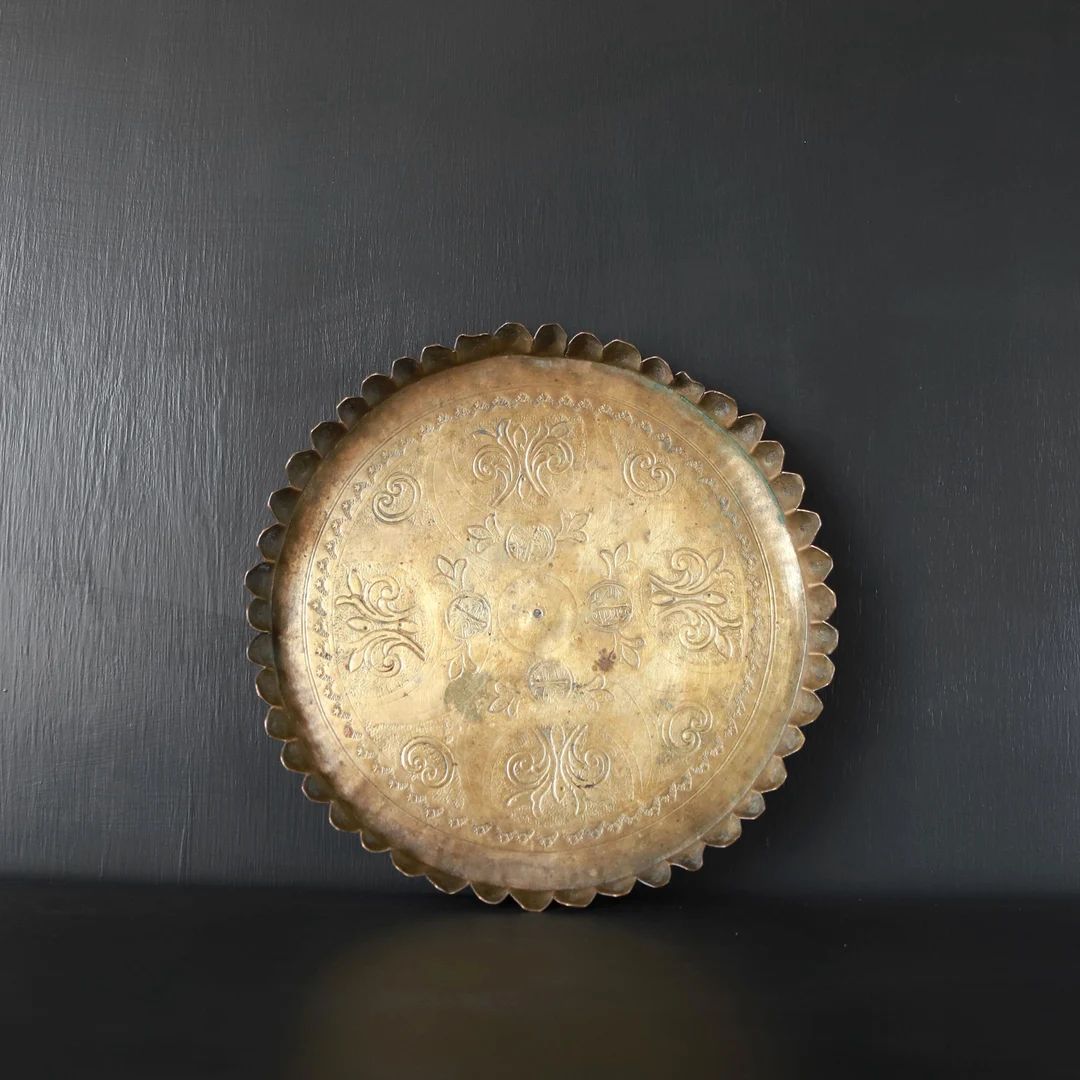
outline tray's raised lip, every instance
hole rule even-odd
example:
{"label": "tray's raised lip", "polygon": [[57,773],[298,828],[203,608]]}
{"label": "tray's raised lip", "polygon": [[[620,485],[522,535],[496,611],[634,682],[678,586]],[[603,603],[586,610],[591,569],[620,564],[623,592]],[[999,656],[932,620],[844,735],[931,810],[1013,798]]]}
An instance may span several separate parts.
{"label": "tray's raised lip", "polygon": [[[837,642],[836,630],[826,621],[835,609],[837,597],[824,582],[832,568],[832,559],[812,542],[821,525],[819,515],[800,507],[805,485],[798,474],[782,471],[784,452],[779,442],[762,439],[765,422],[757,413],[739,415],[735,401],[723,393],[709,391],[682,371],[676,375],[660,357],[643,358],[637,348],[619,339],[604,345],[594,335],[582,332],[569,339],[561,326],[547,323],[532,334],[521,324],[508,323],[492,334],[458,336],[454,348],[433,344],[423,350],[419,361],[405,357],[394,362],[390,374],[372,374],[363,381],[360,396],[343,399],[337,409],[340,420],[321,423],[311,431],[312,448],[293,455],[285,467],[290,485],[272,493],[268,504],[277,522],[261,533],[257,543],[263,558],[246,576],[246,584],[253,597],[248,606],[248,623],[258,632],[247,653],[260,670],[256,678],[257,693],[270,707],[265,720],[266,732],[285,743],[280,756],[286,768],[303,774],[303,791],[310,800],[329,804],[329,820],[336,828],[357,833],[369,851],[388,851],[396,868],[408,876],[424,875],[440,890],[455,893],[468,886],[486,903],[499,903],[509,894],[526,910],[542,910],[553,901],[572,907],[587,906],[597,894],[624,895],[639,881],[654,887],[668,884],[673,865],[693,870],[700,868],[705,846],[728,847],[741,834],[741,820],[756,818],[764,811],[763,793],[779,788],[787,774],[782,758],[798,750],[805,742],[801,728],[818,717],[822,705],[816,692],[831,681],[834,669],[829,657]],[[630,369],[678,393],[736,439],[769,484],[782,512],[801,567],[809,628],[799,692],[775,752],[730,815],[685,848],[632,877],[586,889],[525,891],[454,877],[389,844],[358,817],[353,807],[337,797],[328,779],[317,771],[300,725],[287,709],[278,683],[273,642],[272,597],[275,565],[282,550],[289,523],[302,491],[341,437],[396,390],[440,370],[498,356],[566,357]]]}

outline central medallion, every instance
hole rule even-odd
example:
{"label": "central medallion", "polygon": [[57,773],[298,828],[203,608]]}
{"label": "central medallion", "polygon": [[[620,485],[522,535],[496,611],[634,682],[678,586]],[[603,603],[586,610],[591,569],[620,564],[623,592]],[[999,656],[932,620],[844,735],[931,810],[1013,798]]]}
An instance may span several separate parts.
{"label": "central medallion", "polygon": [[498,604],[498,626],[508,645],[522,652],[535,656],[560,654],[570,647],[578,616],[578,603],[570,586],[552,574],[543,572],[523,575],[512,580],[500,596]]}

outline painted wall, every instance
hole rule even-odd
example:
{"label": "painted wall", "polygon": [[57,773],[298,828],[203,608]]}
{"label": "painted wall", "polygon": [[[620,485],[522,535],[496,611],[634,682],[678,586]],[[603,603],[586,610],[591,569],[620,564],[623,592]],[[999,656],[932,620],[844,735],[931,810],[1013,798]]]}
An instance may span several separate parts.
{"label": "painted wall", "polygon": [[695,885],[724,892],[1068,892],[1080,886],[1080,497],[1075,458],[1080,435],[1080,63],[1080,13],[1074,4],[534,4],[31,2],[0,5],[0,875],[334,883],[376,890],[420,890],[331,828],[278,764],[253,692],[242,582],[286,459],[366,374],[430,343],[514,320],[624,337],[765,415],[825,521],[820,543],[836,557],[838,677],[785,787],[732,851],[712,854]]}

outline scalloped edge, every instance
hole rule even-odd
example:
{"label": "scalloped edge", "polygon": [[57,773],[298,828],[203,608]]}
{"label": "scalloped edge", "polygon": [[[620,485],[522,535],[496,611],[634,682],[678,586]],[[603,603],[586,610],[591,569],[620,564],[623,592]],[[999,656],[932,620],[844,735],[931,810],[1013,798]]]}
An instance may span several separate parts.
{"label": "scalloped edge", "polygon": [[[286,464],[287,486],[272,493],[267,503],[276,521],[260,534],[257,544],[263,559],[246,574],[245,584],[252,597],[247,609],[248,623],[258,633],[248,646],[248,658],[259,667],[255,691],[270,707],[263,722],[269,737],[284,742],[280,757],[285,768],[302,774],[302,791],[309,800],[327,805],[330,824],[339,830],[357,833],[365,850],[388,853],[395,868],[408,877],[423,876],[438,890],[453,894],[468,888],[485,904],[499,904],[510,895],[524,911],[543,911],[553,902],[573,908],[587,907],[597,895],[624,896],[639,882],[654,888],[669,884],[672,867],[700,870],[705,847],[728,847],[742,835],[742,821],[755,819],[765,811],[763,794],[781,787],[787,775],[783,759],[799,750],[806,741],[801,729],[817,718],[823,706],[817,692],[831,682],[835,668],[828,656],[837,646],[837,631],[827,621],[836,607],[835,593],[823,582],[834,566],[831,558],[813,543],[822,522],[817,514],[800,507],[806,485],[798,474],[783,471],[784,451],[780,443],[762,438],[766,422],[756,413],[739,414],[735,400],[725,394],[707,389],[684,372],[674,373],[661,357],[643,357],[633,345],[618,338],[605,344],[588,332],[569,337],[559,324],[544,324],[533,335],[520,323],[506,323],[492,334],[459,335],[453,348],[435,344],[423,348],[419,361],[406,357],[394,361],[390,374],[374,373],[362,380],[361,393],[338,403],[338,420],[319,423],[311,432],[311,449],[295,453]],[[464,880],[422,862],[408,852],[394,848],[361,821],[351,806],[337,799],[327,779],[313,769],[308,750],[281,698],[273,655],[271,608],[274,566],[301,493],[342,436],[389,395],[427,375],[456,366],[502,355],[581,359],[631,370],[679,393],[738,441],[772,488],[781,509],[802,570],[808,618],[807,644],[800,687],[775,752],[733,810],[688,846],[626,878],[583,889],[521,890]]]}

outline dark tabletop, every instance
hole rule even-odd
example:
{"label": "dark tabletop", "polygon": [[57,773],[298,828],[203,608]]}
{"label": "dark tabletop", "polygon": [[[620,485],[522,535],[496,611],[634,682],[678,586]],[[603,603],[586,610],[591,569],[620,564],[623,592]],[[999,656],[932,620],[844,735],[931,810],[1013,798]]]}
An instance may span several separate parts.
{"label": "dark tabletop", "polygon": [[489,911],[472,897],[382,897],[291,890],[39,885],[0,888],[0,1029],[5,1055],[34,1077],[419,1077],[692,1076],[787,1078],[823,1076],[1075,1076],[1075,1008],[1080,996],[1080,912],[1064,901],[766,902],[744,898],[685,903],[673,889],[604,901],[587,910],[525,914],[508,905]]}

